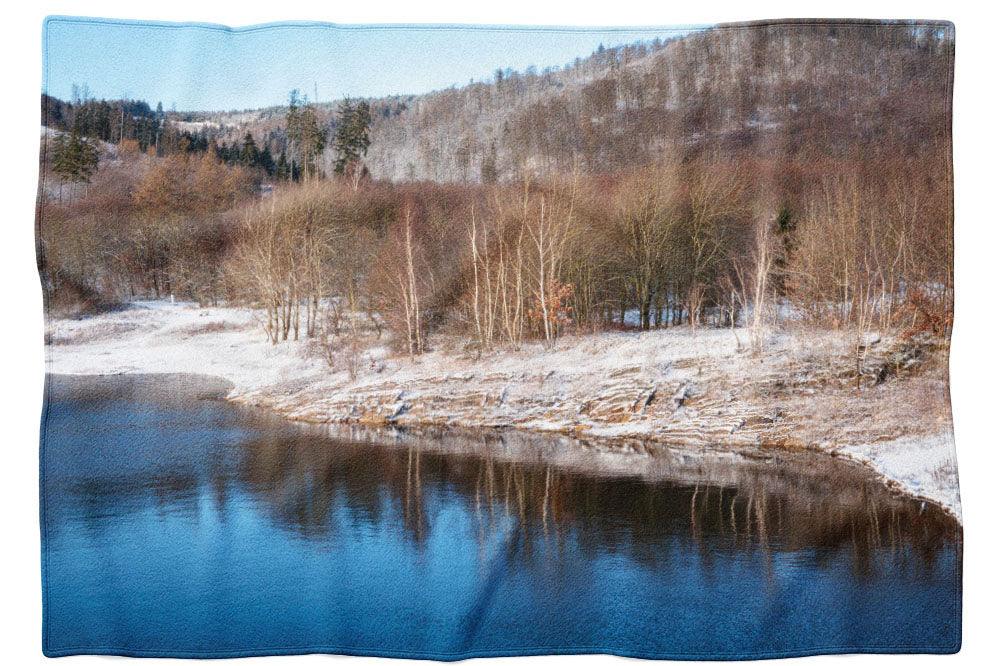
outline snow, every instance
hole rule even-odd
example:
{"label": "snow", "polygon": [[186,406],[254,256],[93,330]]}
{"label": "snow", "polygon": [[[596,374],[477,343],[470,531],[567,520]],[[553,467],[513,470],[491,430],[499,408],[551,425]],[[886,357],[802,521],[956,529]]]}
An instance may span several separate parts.
{"label": "snow", "polygon": [[935,502],[961,521],[961,509],[957,463],[953,435],[948,431],[925,437],[903,437],[892,441],[843,447],[836,454],[861,462],[871,467],[884,477],[891,480],[896,487],[914,496]]}
{"label": "snow", "polygon": [[201,308],[194,304],[149,301],[133,303],[128,309],[80,319],[49,321],[48,332],[51,342],[47,347],[46,365],[49,372],[68,374],[193,373],[220,376],[245,391],[290,380],[320,375],[325,367],[321,361],[304,357],[302,345],[272,345],[267,339],[257,313],[231,308]]}
{"label": "snow", "polygon": [[[787,332],[770,334],[764,355],[748,352],[745,330],[676,328],[645,332],[623,331],[562,338],[549,348],[539,343],[480,354],[464,351],[462,341],[439,336],[431,340],[434,350],[413,360],[388,353],[382,340],[371,338],[353,380],[344,369],[332,369],[302,341],[271,345],[264,332],[261,315],[251,310],[156,301],[135,303],[126,309],[78,319],[50,319],[47,323],[47,371],[64,374],[189,373],[218,376],[233,384],[229,399],[275,411],[293,419],[321,423],[397,423],[401,425],[508,426],[587,438],[644,440],[703,454],[722,449],[757,449],[764,446],[790,446],[824,451],[866,465],[899,490],[940,505],[961,518],[950,418],[928,413],[927,419],[893,413],[889,407],[911,401],[904,390],[923,391],[917,380],[899,380],[891,392],[858,394],[823,381],[837,374],[837,350],[845,348],[845,333],[812,331],[806,336]],[[861,405],[877,418],[860,417]]]}

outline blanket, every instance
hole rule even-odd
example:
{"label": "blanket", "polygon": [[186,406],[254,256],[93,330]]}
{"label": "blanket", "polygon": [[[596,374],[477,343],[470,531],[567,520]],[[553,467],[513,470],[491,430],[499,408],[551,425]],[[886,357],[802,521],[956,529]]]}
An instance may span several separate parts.
{"label": "blanket", "polygon": [[961,646],[962,523],[948,383],[948,358],[954,301],[951,120],[954,26],[940,21],[792,20],[672,27],[568,27],[276,24],[245,28],[53,16],[45,21],[36,246],[46,314],[46,389],[41,434],[41,523],[44,653],[198,658],[315,653],[450,660],[490,656],[598,653],[654,659],[755,659],[830,653],[953,653]]}

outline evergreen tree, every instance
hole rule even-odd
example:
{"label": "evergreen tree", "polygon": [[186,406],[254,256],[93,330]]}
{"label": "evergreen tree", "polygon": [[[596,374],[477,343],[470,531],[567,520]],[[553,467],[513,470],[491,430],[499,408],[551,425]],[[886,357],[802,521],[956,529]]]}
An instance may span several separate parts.
{"label": "evergreen tree", "polygon": [[97,168],[99,157],[97,147],[74,131],[68,134],[60,134],[54,141],[52,158],[51,162],[53,171],[60,179],[60,199],[61,197],[61,185],[66,182],[79,183],[87,183]]}
{"label": "evergreen tree", "polygon": [[239,162],[244,166],[248,168],[255,168],[260,165],[260,154],[255,141],[251,133],[247,132],[244,138],[243,145],[239,157]]}
{"label": "evergreen tree", "polygon": [[287,160],[285,151],[282,151],[276,166],[275,175],[278,180],[291,180],[291,170]]}
{"label": "evergreen tree", "polygon": [[796,222],[789,205],[783,204],[774,223],[774,230],[779,242],[774,263],[777,283],[780,292],[785,294],[788,267],[795,250],[795,238]]}
{"label": "evergreen tree", "polygon": [[269,176],[273,176],[275,173],[275,164],[269,146],[265,146],[259,153],[258,160],[259,167]]}
{"label": "evergreen tree", "polygon": [[[320,127],[317,115],[314,107],[308,103],[308,98],[300,97],[298,90],[293,90],[289,97],[289,106],[286,116],[286,124],[288,137],[294,146],[293,155],[298,154],[299,159],[298,169],[306,176],[316,173],[315,159],[322,151],[326,144],[326,132]],[[295,161],[293,158],[293,177],[295,173]]]}
{"label": "evergreen tree", "polygon": [[337,155],[334,171],[338,174],[345,174],[357,167],[362,157],[366,155],[370,142],[371,109],[368,102],[362,100],[356,104],[347,99],[341,103],[338,109],[338,115],[337,128],[334,140],[334,145]]}

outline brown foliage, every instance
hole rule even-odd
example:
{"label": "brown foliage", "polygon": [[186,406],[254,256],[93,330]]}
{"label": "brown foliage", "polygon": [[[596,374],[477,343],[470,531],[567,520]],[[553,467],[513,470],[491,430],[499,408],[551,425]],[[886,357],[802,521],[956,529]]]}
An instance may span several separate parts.
{"label": "brown foliage", "polygon": [[232,169],[210,158],[192,160],[182,157],[152,159],[130,150],[127,141],[119,160],[104,164],[85,193],[61,203],[43,199],[39,206],[41,261],[47,289],[54,302],[73,298],[73,294],[92,294],[86,299],[117,302],[135,298],[174,295],[206,302],[221,299],[221,263],[232,234],[227,212],[251,194],[253,182],[240,168]]}

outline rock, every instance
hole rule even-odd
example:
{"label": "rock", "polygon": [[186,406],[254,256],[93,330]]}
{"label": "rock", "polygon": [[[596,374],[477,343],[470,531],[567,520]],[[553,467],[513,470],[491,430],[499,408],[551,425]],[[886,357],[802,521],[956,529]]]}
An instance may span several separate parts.
{"label": "rock", "polygon": [[672,397],[673,405],[675,411],[684,405],[687,398],[690,397],[690,384],[682,384],[674,393]]}
{"label": "rock", "polygon": [[387,419],[387,420],[391,422],[397,420],[401,416],[407,412],[411,407],[409,403],[399,402],[394,406],[393,411]]}
{"label": "rock", "polygon": [[643,403],[640,412],[645,414],[646,410],[655,400],[657,395],[658,389],[657,385],[654,384],[650,390]]}

